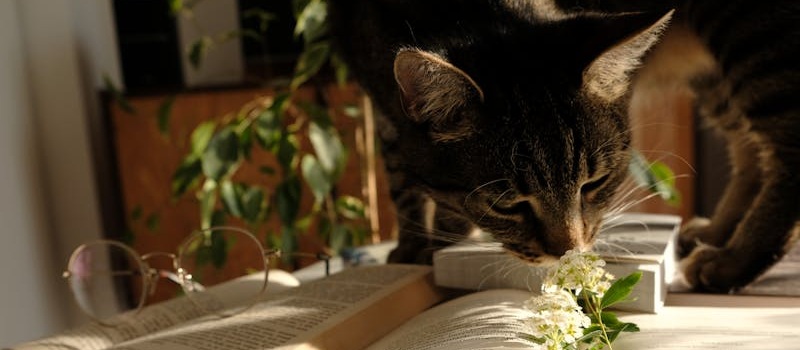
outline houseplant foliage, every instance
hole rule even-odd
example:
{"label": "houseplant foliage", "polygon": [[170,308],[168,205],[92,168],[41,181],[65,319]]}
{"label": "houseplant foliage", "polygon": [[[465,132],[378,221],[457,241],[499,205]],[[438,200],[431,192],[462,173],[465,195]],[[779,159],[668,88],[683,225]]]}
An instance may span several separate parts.
{"label": "houseplant foliage", "polygon": [[[326,68],[331,68],[341,86],[346,80],[346,67],[331,54],[330,44],[326,39],[325,2],[320,0],[293,0],[292,4],[296,21],[295,36],[303,42],[303,51],[298,59],[292,80],[283,86],[275,87],[275,95],[256,98],[220,120],[209,120],[197,126],[191,134],[189,151],[174,173],[172,184],[172,196],[177,197],[193,192],[199,203],[201,228],[218,225],[232,218],[241,220],[254,232],[266,231],[266,242],[269,246],[283,249],[287,261],[298,248],[298,235],[314,227],[332,253],[336,254],[342,247],[361,244],[368,233],[364,223],[366,213],[364,203],[356,197],[336,194],[335,187],[343,174],[349,153],[332,121],[331,108],[340,108],[350,117],[359,117],[358,109],[348,106],[334,106],[327,102],[325,90],[330,86]],[[240,30],[201,37],[186,50],[190,61],[196,67],[202,64],[203,57],[219,43],[238,37],[261,40],[273,15],[258,10],[248,10],[245,15],[260,19],[259,31]],[[245,162],[258,167],[260,173],[278,180],[274,187],[237,180],[237,172]],[[192,9],[198,2],[171,0],[173,14],[192,17]],[[313,204],[308,211],[301,206],[302,193],[307,190],[313,195]],[[265,224],[273,217],[277,217],[280,228],[274,231]],[[212,239],[210,249],[224,255],[224,245],[215,246]],[[274,160],[267,165],[262,158],[264,153]],[[308,142],[312,149],[307,152],[301,145]],[[315,98],[307,98],[309,88]],[[299,91],[305,87],[305,95]]]}

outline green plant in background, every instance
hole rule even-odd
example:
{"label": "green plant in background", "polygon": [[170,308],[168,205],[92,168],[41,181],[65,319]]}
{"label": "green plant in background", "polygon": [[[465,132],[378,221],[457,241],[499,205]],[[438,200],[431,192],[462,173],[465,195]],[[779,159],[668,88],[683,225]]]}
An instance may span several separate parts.
{"label": "green plant in background", "polygon": [[[288,86],[277,87],[275,96],[255,99],[221,121],[208,121],[201,124],[191,134],[189,152],[175,172],[172,181],[172,196],[177,197],[193,190],[199,203],[202,229],[219,224],[230,218],[241,219],[254,232],[259,232],[272,215],[276,215],[280,223],[280,232],[268,232],[266,243],[289,253],[297,251],[299,234],[308,231],[313,222],[333,254],[346,246],[362,244],[368,234],[364,221],[366,214],[364,203],[359,198],[335,194],[334,188],[343,173],[349,155],[332,121],[324,91],[331,84],[321,73],[327,62],[332,67],[338,82],[344,84],[347,74],[346,67],[331,54],[330,45],[326,38],[326,2],[321,0],[293,0],[292,4],[296,21],[295,36],[303,41],[303,48]],[[249,10],[245,15],[259,18],[260,28],[259,32],[238,30],[213,36],[206,35],[190,45],[187,55],[195,67],[202,64],[203,57],[219,43],[238,37],[260,39],[274,16],[259,10]],[[277,178],[278,183],[274,188],[235,180],[236,173],[245,162],[258,167],[263,175]],[[171,0],[171,10],[176,14],[191,16],[192,7],[198,2]],[[321,101],[317,102],[304,101],[297,96],[300,86],[310,86]],[[265,165],[264,160],[252,157],[255,148],[271,154],[278,165],[278,169]],[[310,211],[303,211],[300,200],[306,185],[315,199]],[[348,116],[359,117],[359,110],[343,105]],[[300,146],[305,138],[311,145],[314,152],[305,152]],[[289,260],[292,254],[284,254]]]}

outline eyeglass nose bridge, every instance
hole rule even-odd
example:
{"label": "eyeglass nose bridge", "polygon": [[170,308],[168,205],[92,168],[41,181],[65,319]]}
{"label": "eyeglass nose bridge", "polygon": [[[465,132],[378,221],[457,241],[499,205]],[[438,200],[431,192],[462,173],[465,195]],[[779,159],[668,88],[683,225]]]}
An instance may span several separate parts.
{"label": "eyeglass nose bridge", "polygon": [[146,291],[148,296],[152,296],[155,292],[160,277],[164,277],[177,283],[182,285],[181,278],[175,278],[175,273],[171,271],[158,269],[150,267],[149,261],[154,258],[161,257],[167,258],[171,260],[173,268],[173,270],[178,271],[179,270],[177,258],[175,254],[163,252],[151,252],[141,256],[141,260],[145,265]]}

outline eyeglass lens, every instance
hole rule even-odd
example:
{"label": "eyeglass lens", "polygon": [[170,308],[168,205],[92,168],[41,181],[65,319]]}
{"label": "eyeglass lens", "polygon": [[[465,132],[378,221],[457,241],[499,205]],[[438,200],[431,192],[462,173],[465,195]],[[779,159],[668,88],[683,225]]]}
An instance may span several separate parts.
{"label": "eyeglass lens", "polygon": [[268,264],[264,256],[263,248],[255,237],[245,231],[234,228],[215,228],[195,233],[186,239],[178,248],[176,271],[161,270],[153,276],[147,276],[146,265],[132,249],[119,243],[108,241],[100,241],[82,246],[74,252],[68,267],[69,275],[68,282],[78,304],[87,314],[104,323],[115,320],[111,317],[120,311],[108,305],[118,305],[113,299],[115,290],[128,291],[137,301],[136,308],[141,308],[156,282],[155,275],[168,278],[182,285],[182,291],[201,311],[226,316],[238,313],[251,306],[263,293],[267,284]]}
{"label": "eyeglass lens", "polygon": [[268,268],[262,247],[255,237],[248,233],[235,228],[215,228],[191,235],[178,249],[178,263],[183,272],[183,289],[196,305],[208,312],[212,312],[226,316],[240,312],[244,308],[249,307],[266,289]]}
{"label": "eyeglass lens", "polygon": [[[120,298],[114,294],[114,290],[138,290],[145,287],[143,265],[133,251],[122,245],[109,242],[95,242],[81,247],[73,254],[68,269],[70,274],[69,283],[70,288],[78,304],[82,310],[92,317],[99,320],[106,319],[119,312],[118,307]],[[143,303],[141,297],[137,304]],[[142,292],[135,295],[143,296]]]}

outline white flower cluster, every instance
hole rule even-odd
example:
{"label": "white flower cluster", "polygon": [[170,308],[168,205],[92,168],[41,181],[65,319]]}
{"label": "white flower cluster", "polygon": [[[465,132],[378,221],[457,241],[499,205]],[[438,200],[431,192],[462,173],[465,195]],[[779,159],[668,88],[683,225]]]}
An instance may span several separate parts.
{"label": "white flower cluster", "polygon": [[562,349],[564,345],[574,344],[583,334],[583,330],[591,324],[590,318],[583,313],[574,296],[566,290],[559,290],[534,297],[525,302],[524,306],[532,312],[532,316],[526,320],[533,333],[534,338],[546,349],[551,350]]}
{"label": "white flower cluster", "polygon": [[577,303],[577,299],[582,291],[593,293],[594,300],[598,300],[609,288],[614,277],[604,270],[605,262],[597,255],[593,253],[582,253],[575,251],[567,251],[560,261],[549,270],[542,286],[542,294],[529,299],[524,305],[533,315],[526,321],[532,331],[531,336],[547,350],[575,349],[577,340],[583,336],[583,330],[591,325],[591,320]]}
{"label": "white flower cluster", "polygon": [[542,286],[543,292],[548,290],[565,289],[573,291],[576,295],[580,294],[584,290],[594,294],[600,299],[610,286],[614,276],[604,270],[605,262],[599,256],[593,253],[582,253],[577,251],[569,250],[560,258],[559,263],[550,268]]}

